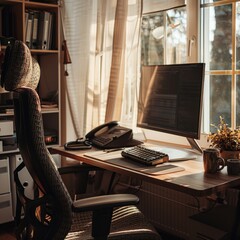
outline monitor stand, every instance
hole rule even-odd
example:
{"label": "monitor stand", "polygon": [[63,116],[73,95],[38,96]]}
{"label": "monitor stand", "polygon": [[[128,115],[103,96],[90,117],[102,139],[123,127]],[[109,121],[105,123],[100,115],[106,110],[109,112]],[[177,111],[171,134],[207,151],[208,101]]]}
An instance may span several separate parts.
{"label": "monitor stand", "polygon": [[195,139],[191,138],[187,138],[188,141],[193,150],[195,150],[201,154],[203,153],[202,149]]}

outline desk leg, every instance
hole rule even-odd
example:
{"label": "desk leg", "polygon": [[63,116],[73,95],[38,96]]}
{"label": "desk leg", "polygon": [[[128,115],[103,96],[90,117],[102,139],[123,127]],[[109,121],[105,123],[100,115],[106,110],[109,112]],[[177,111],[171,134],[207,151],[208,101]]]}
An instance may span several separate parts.
{"label": "desk leg", "polygon": [[109,184],[107,192],[107,194],[110,194],[111,193],[114,182],[114,181],[116,174],[115,172],[112,172]]}
{"label": "desk leg", "polygon": [[240,225],[240,192],[239,190],[238,199],[237,206],[235,214],[235,218],[233,226],[231,233],[231,238],[229,239],[233,240],[237,240],[238,238],[238,230],[240,229],[238,229]]}

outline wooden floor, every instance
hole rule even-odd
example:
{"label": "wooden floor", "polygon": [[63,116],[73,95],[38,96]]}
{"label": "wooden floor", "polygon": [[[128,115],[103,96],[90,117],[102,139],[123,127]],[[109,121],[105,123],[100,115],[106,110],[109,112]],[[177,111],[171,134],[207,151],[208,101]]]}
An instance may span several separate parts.
{"label": "wooden floor", "polygon": [[15,240],[16,238],[14,232],[14,224],[12,221],[11,223],[1,224],[0,225],[0,240]]}

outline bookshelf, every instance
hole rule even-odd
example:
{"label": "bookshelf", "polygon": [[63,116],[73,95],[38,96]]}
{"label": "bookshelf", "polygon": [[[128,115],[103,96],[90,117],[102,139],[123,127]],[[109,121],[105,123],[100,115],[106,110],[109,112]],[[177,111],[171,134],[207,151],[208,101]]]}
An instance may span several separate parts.
{"label": "bookshelf", "polygon": [[[0,0],[0,36],[20,40],[26,43],[30,49],[32,55],[39,63],[41,71],[41,76],[37,89],[42,105],[42,114],[45,137],[47,146],[61,145],[61,103],[60,88],[61,68],[60,21],[59,1],[53,0]],[[12,121],[14,126],[14,112],[11,106],[11,93],[2,91],[0,87],[0,121],[4,121],[8,120]],[[4,137],[0,136],[0,159],[9,159],[11,167],[11,159],[16,157],[19,153],[17,148],[12,150],[4,149]],[[0,223],[6,222],[13,218],[14,213],[8,209],[0,209]],[[10,205],[14,206],[14,200],[8,196],[15,194],[13,193],[0,193],[0,204],[2,199],[10,201]],[[1,47],[3,54],[6,47],[2,42]],[[7,136],[7,138],[14,138],[15,134],[12,136]],[[10,168],[9,175],[14,170]],[[8,103],[5,102],[5,98],[7,98]],[[2,211],[4,211],[4,217],[3,217]],[[1,143],[3,146],[1,149]]]}
{"label": "bookshelf", "polygon": [[[44,128],[44,131],[48,132],[53,132],[56,137],[57,141],[52,143],[57,145],[61,143],[60,135],[60,116],[61,118],[60,109],[60,68],[60,27],[59,4],[54,0],[41,0],[37,1],[25,0],[0,0],[0,13],[1,17],[0,36],[21,40],[27,44],[31,51],[32,56],[38,61],[41,69],[41,78],[37,90],[41,101],[43,105],[42,108]],[[5,115],[1,111],[0,119],[9,118],[14,117],[7,110]]]}

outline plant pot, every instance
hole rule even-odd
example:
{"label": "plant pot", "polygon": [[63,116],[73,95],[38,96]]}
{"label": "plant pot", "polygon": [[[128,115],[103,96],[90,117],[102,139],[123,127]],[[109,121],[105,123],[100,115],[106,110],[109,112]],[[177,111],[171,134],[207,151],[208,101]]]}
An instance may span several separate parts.
{"label": "plant pot", "polygon": [[226,164],[227,159],[240,159],[240,151],[233,151],[221,150],[220,153],[221,156],[225,161]]}

